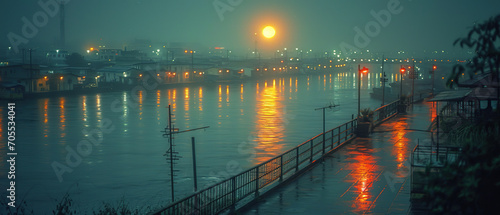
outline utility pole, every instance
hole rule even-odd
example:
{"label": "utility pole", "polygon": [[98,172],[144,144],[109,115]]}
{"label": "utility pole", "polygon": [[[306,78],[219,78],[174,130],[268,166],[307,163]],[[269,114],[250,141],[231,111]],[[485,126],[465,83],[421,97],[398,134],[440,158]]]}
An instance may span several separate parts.
{"label": "utility pole", "polygon": [[418,77],[415,71],[415,63],[413,62],[415,62],[413,59],[412,66],[412,71],[411,69],[412,76],[411,74],[412,82],[412,97],[411,95],[412,102],[411,100],[412,107],[413,109],[413,103],[415,98],[414,91],[415,79]]}
{"label": "utility pole", "polygon": [[436,65],[433,65],[432,70],[430,72],[432,76],[432,85],[431,94],[433,98],[434,96],[434,88],[435,86],[434,87],[435,82],[434,84],[435,80],[435,71],[437,67]]}
{"label": "utility pole", "polygon": [[63,1],[60,1],[60,46],[61,46],[60,48],[64,50],[65,48],[65,3],[67,2]]}
{"label": "utility pole", "polygon": [[[176,172],[174,169],[174,161],[178,160],[183,157],[178,155],[179,153],[174,151],[174,139],[173,135],[176,134],[193,131],[203,129],[209,128],[209,126],[191,129],[180,131],[179,128],[175,128],[173,124],[172,125],[172,120],[171,105],[168,105],[168,111],[169,115],[167,127],[163,130],[163,137],[168,137],[169,144],[169,148],[166,153],[168,159],[170,164],[171,194],[172,202],[176,201],[175,200],[174,189],[175,188],[174,183],[174,172]],[[192,137],[192,141],[193,165],[194,165],[193,169],[194,173],[195,181],[194,189],[197,190],[196,169],[195,149],[194,146],[194,137]]]}
{"label": "utility pole", "polygon": [[384,69],[384,65],[385,57],[383,54],[382,61],[382,76],[380,80],[382,81],[382,105],[380,106],[384,106],[385,102],[385,83],[387,80]]}
{"label": "utility pole", "polygon": [[325,125],[325,109],[329,108],[330,109],[334,108],[335,107],[339,106],[340,105],[331,104],[330,105],[323,107],[314,109],[317,110],[318,110],[322,109],[323,111],[323,134],[322,132],[323,140],[323,154],[325,154],[325,131],[326,133],[325,128],[326,130]]}
{"label": "utility pole", "polygon": [[30,65],[29,73],[30,83],[29,87],[30,93],[33,92],[33,78],[32,63],[32,49],[29,49],[29,53]]}

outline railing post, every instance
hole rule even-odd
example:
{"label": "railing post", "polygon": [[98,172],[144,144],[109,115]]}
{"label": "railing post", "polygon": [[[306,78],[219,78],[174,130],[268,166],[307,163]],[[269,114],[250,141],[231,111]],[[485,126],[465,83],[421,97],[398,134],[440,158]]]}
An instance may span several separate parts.
{"label": "railing post", "polygon": [[280,181],[284,180],[283,179],[283,153],[280,157]]}
{"label": "railing post", "polygon": [[332,129],[331,132],[331,149],[335,148],[334,147],[334,129]]}
{"label": "railing post", "polygon": [[297,147],[296,150],[296,172],[298,172],[299,168],[299,147]]}
{"label": "railing post", "polygon": [[310,142],[310,162],[312,162],[313,158],[313,146],[314,148],[313,143],[313,139],[311,139]]}
{"label": "railing post", "polygon": [[322,137],[323,135],[322,140],[323,140],[322,145],[322,155],[326,154],[325,153],[325,143],[326,139],[325,136],[325,132],[323,132]]}
{"label": "railing post", "polygon": [[255,181],[255,198],[259,197],[259,167],[258,165],[255,169],[255,178],[256,176]]}
{"label": "railing post", "polygon": [[341,134],[340,136],[341,132],[341,126],[339,126],[338,129],[338,141],[337,145],[340,145],[341,141],[340,143],[341,139]]}
{"label": "railing post", "polygon": [[234,214],[235,211],[236,199],[236,188],[237,190],[236,181],[236,177],[233,177],[232,180],[232,203],[231,210]]}
{"label": "railing post", "polygon": [[[345,131],[349,130],[348,129],[348,123],[346,123],[345,126]],[[345,136],[345,140],[343,141],[347,141],[347,133]]]}

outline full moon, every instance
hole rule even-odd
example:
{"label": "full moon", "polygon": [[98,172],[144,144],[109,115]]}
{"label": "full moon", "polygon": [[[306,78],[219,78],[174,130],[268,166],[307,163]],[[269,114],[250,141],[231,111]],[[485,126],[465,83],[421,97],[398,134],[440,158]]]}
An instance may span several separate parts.
{"label": "full moon", "polygon": [[269,38],[270,38],[274,37],[275,33],[275,29],[271,26],[266,26],[263,30],[262,32],[264,36],[264,37]]}

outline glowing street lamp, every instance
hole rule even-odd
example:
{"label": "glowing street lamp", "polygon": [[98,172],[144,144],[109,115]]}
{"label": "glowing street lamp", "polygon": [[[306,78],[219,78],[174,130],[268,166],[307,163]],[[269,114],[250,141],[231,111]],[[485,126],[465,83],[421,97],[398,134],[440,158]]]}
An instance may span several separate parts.
{"label": "glowing street lamp", "polygon": [[360,79],[361,74],[367,74],[369,70],[368,68],[364,67],[361,69],[359,63],[358,66],[358,113],[357,115],[359,119],[360,115],[360,89],[361,77]]}
{"label": "glowing street lamp", "polygon": [[194,71],[194,53],[196,53],[195,51],[191,50],[187,50],[183,51],[187,54],[188,53],[192,54],[191,55],[191,71]]}
{"label": "glowing street lamp", "polygon": [[403,75],[406,71],[406,69],[402,66],[401,65],[400,74],[401,72],[400,81],[400,100],[402,96],[402,84],[403,86],[402,82],[402,79]]}
{"label": "glowing street lamp", "polygon": [[434,96],[434,86],[435,82],[434,84],[435,80],[435,71],[437,68],[437,66],[435,65],[433,65],[431,73],[432,73],[432,89],[431,93],[433,93],[430,95]]}

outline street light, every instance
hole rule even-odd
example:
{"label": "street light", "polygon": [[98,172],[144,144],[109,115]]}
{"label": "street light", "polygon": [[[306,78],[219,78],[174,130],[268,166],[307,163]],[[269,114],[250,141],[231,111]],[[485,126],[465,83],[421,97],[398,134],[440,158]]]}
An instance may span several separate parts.
{"label": "street light", "polygon": [[191,71],[194,71],[194,55],[195,51],[191,50],[187,51],[189,50],[185,50],[185,53],[190,53],[191,55]]}
{"label": "street light", "polygon": [[403,86],[402,79],[403,75],[405,72],[406,71],[404,67],[402,65],[400,71],[401,72],[400,81],[400,100],[402,96],[402,84]]}
{"label": "street light", "polygon": [[360,115],[360,89],[361,77],[360,79],[361,73],[365,74],[368,73],[368,68],[364,67],[361,69],[360,70],[360,66],[358,63],[358,113],[357,115],[359,119]]}
{"label": "street light", "polygon": [[437,68],[436,64],[435,66],[434,64],[432,68],[433,70],[431,71],[432,75],[432,90],[431,92],[433,97],[434,95],[434,86],[435,78],[434,80],[435,76],[435,71]]}

